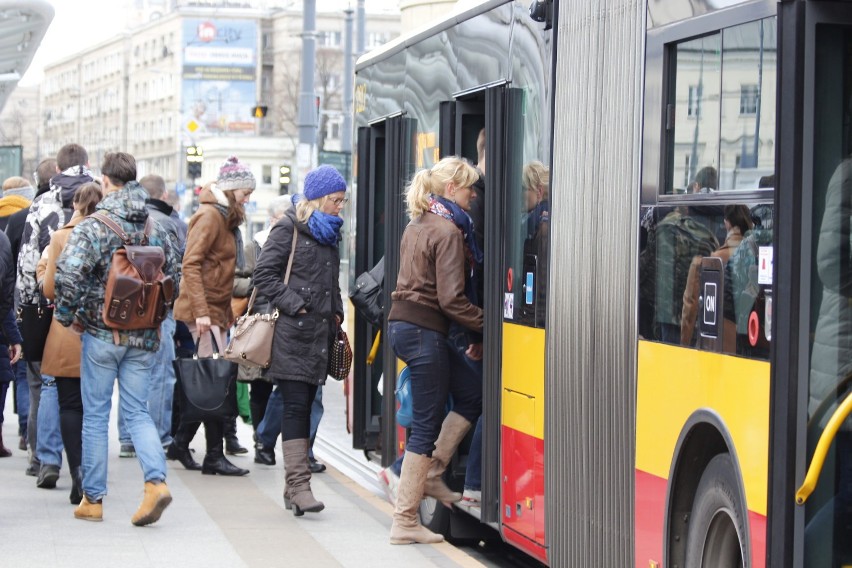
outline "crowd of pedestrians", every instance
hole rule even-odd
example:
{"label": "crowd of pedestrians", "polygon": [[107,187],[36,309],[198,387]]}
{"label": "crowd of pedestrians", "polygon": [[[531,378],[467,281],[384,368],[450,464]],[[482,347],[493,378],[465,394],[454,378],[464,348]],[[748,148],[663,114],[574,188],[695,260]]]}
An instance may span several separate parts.
{"label": "crowd of pedestrians", "polygon": [[[35,187],[19,176],[4,181],[0,209],[0,325],[0,406],[4,409],[7,393],[14,392],[20,450],[28,452],[27,475],[35,476],[37,488],[54,489],[62,472],[63,454],[69,468],[75,518],[101,522],[107,490],[108,425],[116,382],[118,387],[119,456],[138,459],[143,475],[144,499],[130,521],[139,527],[156,522],[173,499],[166,483],[168,459],[179,461],[186,468],[208,474],[244,476],[250,471],[232,464],[225,456],[249,453],[236,436],[236,419],[203,421],[207,452],[199,465],[188,446],[201,424],[181,420],[175,393],[180,387],[172,363],[177,356],[206,355],[224,348],[238,313],[232,311],[232,297],[247,294],[256,284],[262,300],[253,310],[279,311],[271,368],[250,373],[251,411],[255,433],[255,463],[274,466],[274,441],[280,432],[286,473],[285,505],[297,515],[323,509],[310,492],[310,475],[326,469],[309,453],[322,411],[321,385],[325,382],[329,343],[344,318],[338,278],[341,210],[346,200],[344,179],[332,168],[321,167],[306,176],[305,195],[276,199],[270,209],[270,226],[244,246],[240,228],[246,219],[244,206],[257,185],[249,168],[232,156],[200,193],[199,207],[186,224],[177,211],[178,200],[158,174],[137,179],[135,157],[123,152],[109,153],[91,170],[87,150],[75,143],[61,148],[55,159],[43,160],[34,176]],[[175,284],[175,299],[158,328],[126,328],[109,324],[103,307],[114,256],[129,237],[163,252],[162,275]],[[287,255],[282,259],[278,249],[289,249],[293,238],[297,238],[292,283],[283,284]],[[13,454],[0,437],[0,458]],[[296,354],[289,341],[301,346]]]}

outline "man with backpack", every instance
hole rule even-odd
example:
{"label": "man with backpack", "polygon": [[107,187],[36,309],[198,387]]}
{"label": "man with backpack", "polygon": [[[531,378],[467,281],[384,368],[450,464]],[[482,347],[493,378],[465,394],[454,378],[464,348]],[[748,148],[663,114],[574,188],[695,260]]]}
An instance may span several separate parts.
{"label": "man with backpack", "polygon": [[[166,463],[159,435],[147,409],[150,378],[156,364],[159,345],[158,321],[148,319],[151,298],[160,298],[161,305],[152,307],[157,314],[164,317],[171,294],[159,295],[160,284],[179,281],[180,264],[173,241],[158,223],[150,222],[145,202],[148,195],[136,180],[136,161],[129,153],[107,153],[102,166],[105,197],[94,214],[75,227],[57,264],[55,319],[82,335],[82,392],[84,409],[83,430],[83,499],[73,515],[80,520],[102,521],[102,499],[107,493],[108,428],[113,383],[118,378],[119,402],[145,480],[143,501],[131,520],[134,525],[142,526],[156,522],[172,500],[166,482]],[[138,245],[141,254],[158,253],[161,265],[156,282],[144,278],[145,293],[133,298],[133,308],[126,311],[117,299],[120,282],[110,270],[116,263],[130,261]],[[136,313],[146,318],[142,329],[134,319]]]}

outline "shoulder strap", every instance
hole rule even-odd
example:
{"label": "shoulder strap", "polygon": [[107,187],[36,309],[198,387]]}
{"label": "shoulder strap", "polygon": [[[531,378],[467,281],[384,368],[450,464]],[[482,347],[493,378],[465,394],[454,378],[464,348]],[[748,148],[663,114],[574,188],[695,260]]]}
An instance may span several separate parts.
{"label": "shoulder strap", "polygon": [[107,216],[99,212],[95,212],[88,216],[101,222],[118,235],[125,245],[132,244],[129,236],[120,226]]}
{"label": "shoulder strap", "polygon": [[285,274],[284,281],[285,285],[289,283],[296,247],[297,241],[297,228],[294,222],[292,243],[291,250]]}

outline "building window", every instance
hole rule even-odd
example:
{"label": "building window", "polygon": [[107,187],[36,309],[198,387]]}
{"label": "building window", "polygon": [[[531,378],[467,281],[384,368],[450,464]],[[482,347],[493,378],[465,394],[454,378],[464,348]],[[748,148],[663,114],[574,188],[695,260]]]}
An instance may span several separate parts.
{"label": "building window", "polygon": [[741,85],[740,92],[740,115],[754,115],[757,111],[759,92],[758,86],[754,84],[748,85]]}
{"label": "building window", "polygon": [[699,85],[691,85],[688,89],[688,94],[687,115],[690,117],[696,117],[700,116],[701,104]]}
{"label": "building window", "polygon": [[267,184],[272,184],[272,165],[262,165],[262,183]]}

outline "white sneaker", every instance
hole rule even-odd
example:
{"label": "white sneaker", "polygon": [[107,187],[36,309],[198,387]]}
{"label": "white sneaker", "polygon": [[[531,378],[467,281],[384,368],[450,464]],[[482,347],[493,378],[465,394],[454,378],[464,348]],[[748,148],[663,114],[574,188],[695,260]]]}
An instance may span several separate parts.
{"label": "white sneaker", "polygon": [[397,498],[400,479],[393,471],[390,466],[389,468],[382,469],[377,475],[379,481],[384,491],[389,502],[393,505],[395,505]]}
{"label": "white sneaker", "polygon": [[465,489],[463,493],[462,499],[462,503],[467,505],[474,506],[479,506],[481,499],[481,490]]}

